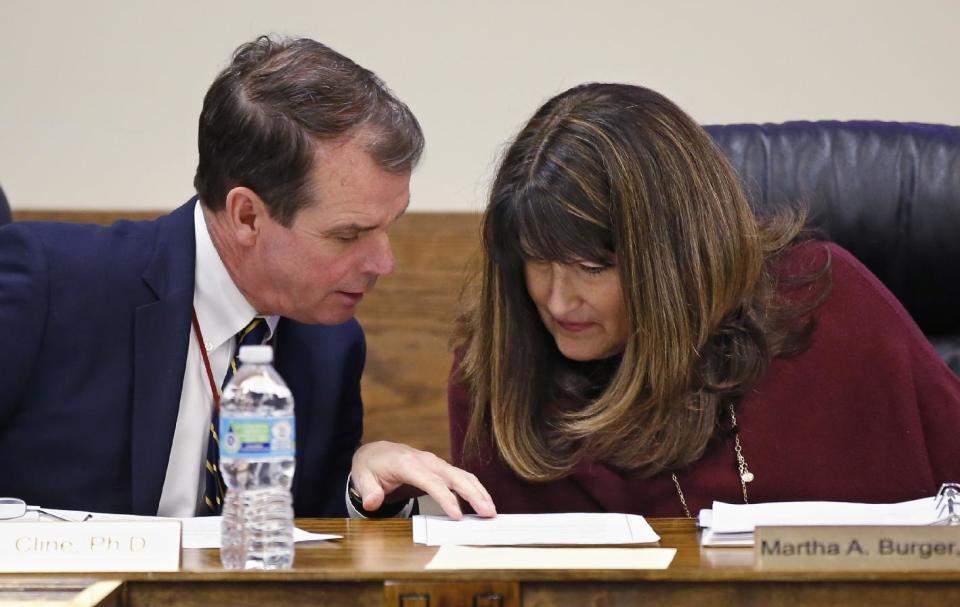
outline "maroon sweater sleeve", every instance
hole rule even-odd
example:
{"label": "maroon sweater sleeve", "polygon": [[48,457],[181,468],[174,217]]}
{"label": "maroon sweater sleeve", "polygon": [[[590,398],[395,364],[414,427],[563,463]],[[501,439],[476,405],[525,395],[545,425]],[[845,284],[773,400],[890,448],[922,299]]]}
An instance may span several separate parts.
{"label": "maroon sweater sleeve", "polygon": [[835,244],[814,242],[799,246],[789,257],[797,264],[808,264],[807,269],[819,267],[829,251],[833,289],[816,314],[818,323],[809,348],[798,356],[774,361],[762,383],[740,403],[743,440],[758,470],[754,489],[758,499],[834,499],[887,502],[933,494],[941,483],[960,477],[960,448],[953,437],[960,431],[960,381],[941,360],[898,300],[852,255]]}
{"label": "maroon sweater sleeve", "polygon": [[[862,302],[856,314],[861,318],[869,314],[875,330],[885,334],[877,339],[889,348],[891,357],[902,367],[901,406],[915,406],[921,436],[916,438],[924,444],[934,484],[960,480],[960,379],[948,368],[901,304],[876,277],[848,252],[834,245],[830,245],[832,254],[838,262],[835,274],[839,279],[849,281],[856,291],[851,295]],[[867,378],[882,385],[888,380],[882,377]],[[848,323],[863,322],[850,317]]]}
{"label": "maroon sweater sleeve", "polygon": [[464,438],[469,420],[471,406],[470,401],[470,395],[467,389],[456,381],[457,372],[462,358],[462,350],[458,349],[454,354],[453,364],[448,379],[448,405],[451,462],[458,467],[464,467],[462,455]]}
{"label": "maroon sweater sleeve", "polygon": [[[833,254],[852,271],[857,273],[865,292],[861,293],[864,309],[879,316],[875,321],[876,330],[888,333],[883,340],[895,354],[899,363],[906,367],[906,384],[900,386],[904,393],[901,401],[903,405],[915,404],[921,436],[917,438],[924,444],[935,484],[960,480],[960,379],[947,367],[899,301],[862,264],[846,251],[833,246]],[[883,378],[876,377],[873,381],[884,382]],[[844,269],[837,271],[842,274]]]}

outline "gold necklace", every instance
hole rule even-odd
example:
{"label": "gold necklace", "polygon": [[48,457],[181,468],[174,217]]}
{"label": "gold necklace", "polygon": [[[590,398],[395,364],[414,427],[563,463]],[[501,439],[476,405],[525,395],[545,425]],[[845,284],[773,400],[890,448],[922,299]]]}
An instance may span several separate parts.
{"label": "gold necklace", "polygon": [[[734,405],[731,403],[728,405],[735,434],[735,454],[737,462],[739,476],[743,494],[744,503],[749,504],[748,492],[746,485],[754,480],[754,474],[749,471],[747,463],[743,453],[739,435],[739,430],[734,410]],[[670,475],[675,487],[683,509],[687,518],[693,518],[689,509],[677,477],[675,473]]]}

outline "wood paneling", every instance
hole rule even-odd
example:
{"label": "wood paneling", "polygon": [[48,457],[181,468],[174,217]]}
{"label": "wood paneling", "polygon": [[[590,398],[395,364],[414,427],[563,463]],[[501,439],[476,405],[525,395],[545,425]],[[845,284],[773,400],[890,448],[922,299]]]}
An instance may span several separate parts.
{"label": "wood paneling", "polygon": [[[360,305],[358,316],[366,332],[368,345],[367,361],[362,386],[365,405],[365,441],[387,439],[407,443],[449,458],[446,403],[446,382],[451,361],[448,344],[453,322],[459,310],[460,295],[467,273],[476,269],[479,240],[479,215],[450,213],[408,213],[391,229],[391,240],[397,260],[397,272],[380,280],[375,289]],[[14,211],[14,220],[52,220],[107,224],[121,218],[148,219],[158,216],[162,212],[68,211]]]}
{"label": "wood paneling", "polygon": [[127,606],[132,607],[152,607],[157,606],[180,607],[267,607],[273,605],[281,605],[288,607],[378,607],[382,605],[382,585],[378,583],[341,583],[331,582],[320,584],[299,582],[294,580],[266,581],[243,579],[239,577],[233,581],[216,583],[202,582],[132,582],[127,584]]}
{"label": "wood paneling", "polygon": [[850,607],[856,605],[875,607],[919,607],[923,605],[956,604],[960,597],[960,588],[956,583],[944,584],[927,582],[870,584],[862,582],[785,582],[765,583],[761,581],[748,583],[727,581],[707,584],[700,583],[640,584],[611,583],[529,584],[524,586],[523,605],[527,607],[554,607],[564,605],[605,605],[615,606],[642,605],[646,607],[668,607],[682,605],[722,605],[746,607],[782,607],[808,605],[820,607]]}
{"label": "wood paneling", "polygon": [[387,581],[384,585],[383,607],[390,607],[521,607],[519,582],[488,581],[476,582],[419,582]]}
{"label": "wood paneling", "polygon": [[144,220],[154,219],[164,213],[160,211],[105,211],[91,210],[77,211],[55,210],[12,210],[13,221],[61,221],[73,223],[90,223],[102,225],[109,225],[121,219]]}
{"label": "wood paneling", "polygon": [[454,321],[460,306],[460,295],[465,278],[475,267],[478,259],[479,219],[476,215],[450,214],[409,214],[397,223],[391,236],[397,260],[397,272],[380,280],[375,290],[361,305],[358,316],[366,332],[368,344],[367,364],[363,384],[365,411],[365,440],[387,439],[403,442],[449,457],[449,443],[447,428],[446,385],[452,357],[448,345]]}

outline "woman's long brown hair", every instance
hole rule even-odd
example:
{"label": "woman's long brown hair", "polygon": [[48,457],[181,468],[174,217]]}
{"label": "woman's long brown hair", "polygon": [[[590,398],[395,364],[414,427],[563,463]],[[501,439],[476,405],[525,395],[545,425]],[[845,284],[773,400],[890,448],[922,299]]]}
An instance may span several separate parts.
{"label": "woman's long brown hair", "polygon": [[[699,459],[720,424],[721,411],[759,381],[773,357],[801,350],[812,328],[811,321],[799,322],[823,297],[799,307],[781,302],[766,263],[784,251],[800,235],[804,216],[792,211],[759,222],[747,201],[735,172],[705,131],[668,99],[649,89],[623,84],[587,84],[570,89],[545,103],[522,129],[500,163],[482,226],[482,264],[474,306],[461,318],[456,339],[464,354],[456,377],[470,389],[473,406],[463,451],[467,460],[491,440],[506,463],[524,480],[550,480],[566,475],[582,457],[649,474],[676,469]],[[615,266],[622,284],[629,334],[620,359],[609,364],[599,383],[561,357],[528,296],[523,276],[523,262],[532,258],[555,261],[586,260]],[[816,276],[828,276],[829,262]],[[558,399],[575,405],[557,408]]]}

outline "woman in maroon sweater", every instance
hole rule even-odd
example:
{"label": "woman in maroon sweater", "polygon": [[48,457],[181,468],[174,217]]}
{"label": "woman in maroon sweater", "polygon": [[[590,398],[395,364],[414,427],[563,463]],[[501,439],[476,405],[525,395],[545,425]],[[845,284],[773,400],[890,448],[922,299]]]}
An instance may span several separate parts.
{"label": "woman in maroon sweater", "polygon": [[960,480],[960,382],[943,364],[900,304],[857,260],[836,245],[802,238],[803,215],[794,211],[758,219],[750,209],[733,170],[705,132],[669,100],[648,89],[629,85],[593,84],[572,88],[547,102],[523,128],[501,162],[483,222],[483,264],[474,307],[461,318],[449,395],[452,451],[457,464],[477,474],[501,512],[612,511],[658,516],[688,516],[718,500],[729,502],[799,500],[897,501],[934,494],[942,482]]}

